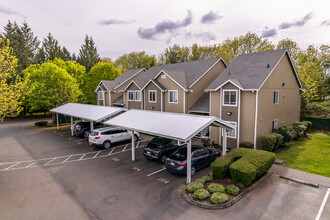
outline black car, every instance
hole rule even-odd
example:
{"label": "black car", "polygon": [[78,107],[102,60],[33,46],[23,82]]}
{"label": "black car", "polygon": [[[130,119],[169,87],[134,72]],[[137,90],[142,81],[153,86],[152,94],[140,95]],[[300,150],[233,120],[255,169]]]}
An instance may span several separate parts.
{"label": "black car", "polygon": [[[79,122],[74,125],[74,135],[80,137],[85,137],[87,136],[88,138],[88,134],[90,133],[90,122]],[[98,123],[94,123],[94,129],[95,129],[105,126],[104,124],[100,123],[96,122]]]}
{"label": "black car", "polygon": [[[191,163],[191,175],[195,175],[196,171],[205,167],[208,167],[216,158],[220,156],[220,152],[202,147],[198,146],[192,146],[191,149],[191,156],[192,154]],[[175,173],[182,174],[186,174],[187,172],[187,147],[185,146],[186,147],[181,147],[174,152],[167,158],[166,159],[165,163],[166,169]]]}
{"label": "black car", "polygon": [[169,139],[165,138],[157,137],[155,138],[154,138],[145,145],[144,151],[143,153],[146,158],[151,159],[155,159],[159,160],[163,163],[164,163],[167,156],[168,156],[180,147],[180,146],[177,145],[174,140]]}

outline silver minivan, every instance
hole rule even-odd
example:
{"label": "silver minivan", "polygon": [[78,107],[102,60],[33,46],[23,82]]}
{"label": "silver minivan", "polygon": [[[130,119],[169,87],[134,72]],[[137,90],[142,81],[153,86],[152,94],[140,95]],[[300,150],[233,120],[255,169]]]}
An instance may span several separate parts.
{"label": "silver minivan", "polygon": [[[131,140],[131,132],[125,129],[118,127],[103,127],[105,128],[96,129],[92,131],[93,132],[89,134],[88,141],[90,145],[100,146],[105,148],[106,149],[111,148],[112,144],[118,142]],[[134,133],[134,141],[136,141],[140,138],[138,133]]]}

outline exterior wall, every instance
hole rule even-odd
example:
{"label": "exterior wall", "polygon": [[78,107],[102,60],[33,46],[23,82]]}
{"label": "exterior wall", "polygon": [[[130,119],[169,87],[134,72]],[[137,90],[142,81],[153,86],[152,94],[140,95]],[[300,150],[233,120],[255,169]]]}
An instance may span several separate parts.
{"label": "exterior wall", "polygon": [[[209,92],[210,94],[210,115],[213,116],[220,118],[220,90],[212,92]],[[217,127],[212,127],[211,125],[210,130],[210,138],[211,142],[213,141],[217,144],[222,144],[220,143],[219,143],[220,131],[221,129]]]}
{"label": "exterior wall", "polygon": [[[183,108],[184,104],[183,95],[184,90],[175,82],[166,75],[166,77],[167,78],[163,79],[160,77],[164,74],[160,74],[156,79],[159,83],[163,85],[167,90],[164,94],[163,97],[163,111],[168,112],[183,113]],[[169,90],[178,90],[178,103],[169,103]]]}
{"label": "exterior wall", "polygon": [[240,115],[241,113],[240,122],[240,138],[239,142],[248,142],[253,143],[254,141],[254,136],[255,116],[255,100],[256,102],[255,95],[257,93],[250,92],[248,91],[244,92],[245,91],[241,92],[241,104]]}
{"label": "exterior wall", "polygon": [[[263,134],[272,132],[272,120],[277,119],[278,121],[278,126],[283,124],[289,125],[296,121],[300,121],[301,97],[301,93],[299,89],[299,85],[296,79],[295,74],[291,66],[289,59],[286,54],[280,61],[258,93],[258,101],[257,134],[257,146],[261,145],[260,144],[260,139]],[[274,90],[279,90],[279,104],[273,104],[273,94]],[[283,87],[282,83],[286,83]]]}
{"label": "exterior wall", "polygon": [[[128,101],[128,91],[133,90],[131,91],[140,90],[133,82],[125,92],[124,91],[125,99],[124,97],[125,103],[125,107],[128,109],[141,109],[141,101]],[[135,93],[134,95],[134,100],[135,98]],[[141,100],[143,100],[142,98],[141,96]],[[142,92],[141,95],[142,97]]]}
{"label": "exterior wall", "polygon": [[106,90],[104,94],[105,101],[104,99],[105,103],[105,106],[110,106],[109,103],[109,97],[110,95],[108,90]]}
{"label": "exterior wall", "polygon": [[[160,89],[153,83],[151,82],[145,87],[144,92],[144,105],[145,105],[144,109],[147,110],[161,111],[161,97],[162,93]],[[149,102],[149,90],[156,90],[156,103]]]}
{"label": "exterior wall", "polygon": [[186,103],[186,114],[190,108],[204,95],[204,91],[220,74],[226,67],[224,63],[221,61],[220,61],[215,65],[200,79],[190,88],[194,91],[187,94]]}

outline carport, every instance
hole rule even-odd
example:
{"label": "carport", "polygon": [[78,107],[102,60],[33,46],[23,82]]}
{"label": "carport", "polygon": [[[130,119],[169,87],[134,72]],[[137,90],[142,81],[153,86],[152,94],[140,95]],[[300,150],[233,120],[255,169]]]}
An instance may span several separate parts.
{"label": "carport", "polygon": [[[198,133],[209,126],[220,127],[226,129],[234,129],[234,126],[218,118],[210,116],[200,116],[196,115],[161,112],[141,110],[130,110],[122,114],[103,123],[109,125],[122,127],[131,131],[132,139],[132,161],[135,161],[135,154],[134,131],[150,135],[158,136],[179,141],[187,144],[187,183],[191,183],[191,139]],[[222,149],[223,155],[225,155],[226,151],[227,132],[224,132],[224,138]]]}
{"label": "carport", "polygon": [[93,130],[93,122],[100,122],[104,120],[108,119],[122,112],[128,111],[126,109],[122,108],[114,107],[102,106],[85,104],[73,103],[68,103],[63,105],[56,108],[50,110],[50,112],[56,113],[57,121],[57,129],[59,129],[59,121],[58,114],[62,114],[64,115],[71,116],[71,134],[73,137],[73,117],[82,119],[88,121],[90,121],[91,130]]}

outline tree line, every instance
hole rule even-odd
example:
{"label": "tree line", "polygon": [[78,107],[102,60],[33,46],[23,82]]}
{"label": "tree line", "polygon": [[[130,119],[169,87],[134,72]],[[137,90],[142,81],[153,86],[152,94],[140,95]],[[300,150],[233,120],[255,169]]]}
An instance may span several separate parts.
{"label": "tree line", "polygon": [[189,47],[176,44],[165,49],[158,57],[148,54],[144,51],[127,53],[119,57],[114,61],[109,58],[100,58],[95,42],[91,36],[86,35],[78,55],[69,52],[65,46],[61,46],[54,36],[50,33],[40,42],[26,22],[19,25],[15,22],[8,21],[0,35],[0,121],[7,116],[16,116],[24,109],[31,111],[46,111],[52,108],[68,102],[75,102],[96,104],[95,88],[101,80],[112,80],[128,69],[141,68],[149,69],[153,66],[218,57],[222,57],[228,65],[239,55],[249,53],[286,48],[289,52],[303,85],[306,90],[303,94],[304,103],[314,102],[329,96],[329,76],[325,73],[330,67],[330,45],[323,45],[315,48],[312,44],[305,50],[300,49],[297,43],[290,39],[284,39],[280,41],[276,45],[254,33],[249,32],[245,35],[226,40],[218,44],[203,46],[195,44]]}

